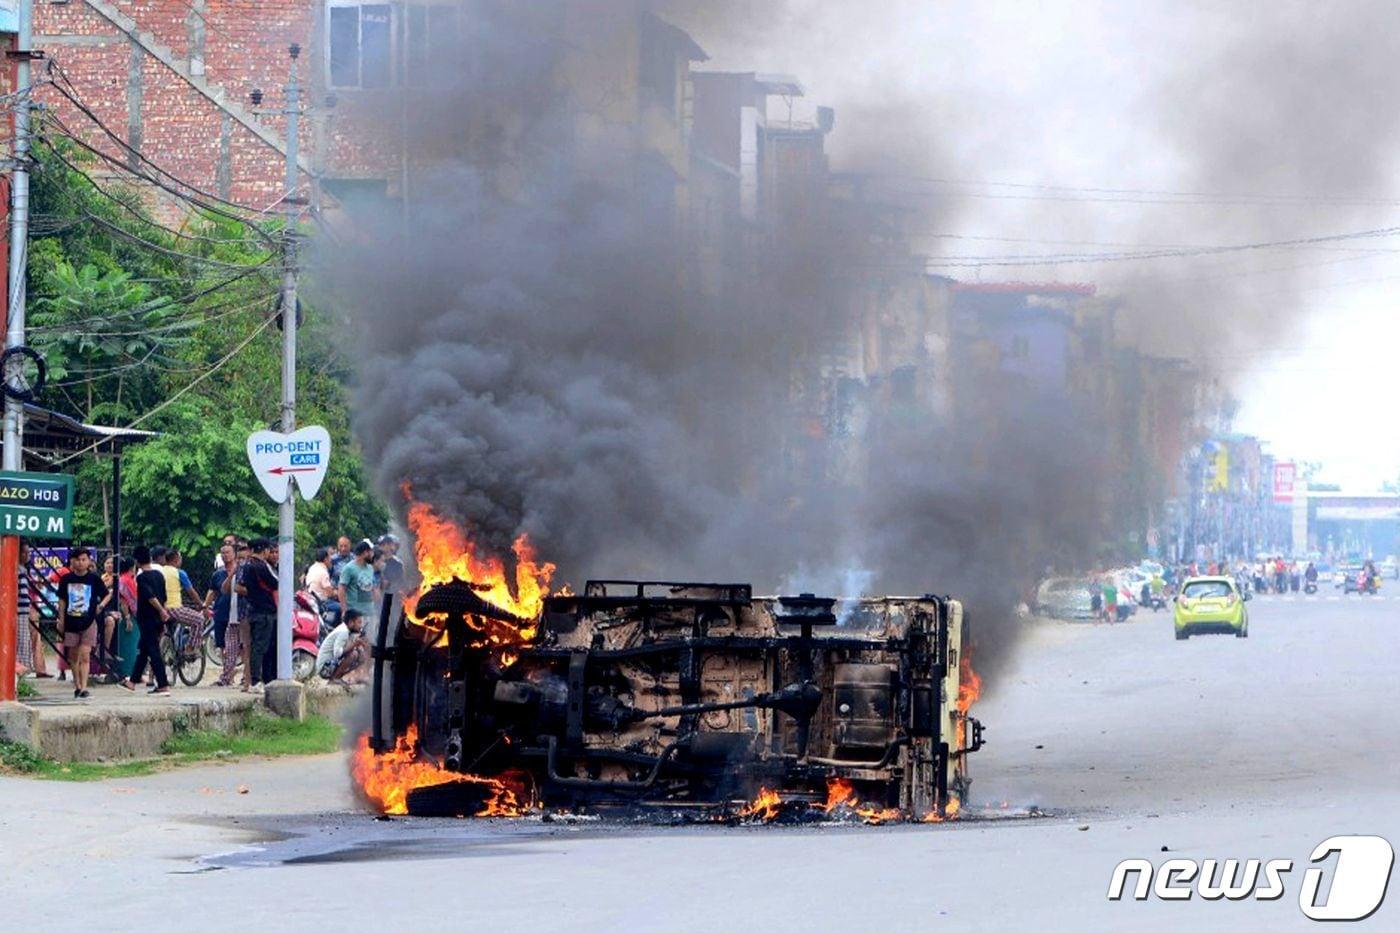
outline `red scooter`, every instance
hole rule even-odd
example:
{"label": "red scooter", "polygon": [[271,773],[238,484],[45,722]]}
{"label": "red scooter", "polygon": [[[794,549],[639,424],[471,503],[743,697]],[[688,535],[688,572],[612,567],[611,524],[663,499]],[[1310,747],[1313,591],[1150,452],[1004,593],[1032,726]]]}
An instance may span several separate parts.
{"label": "red scooter", "polygon": [[308,591],[298,591],[295,596],[292,624],[293,634],[293,675],[297,681],[306,682],[315,676],[321,629],[321,619],[315,599]]}

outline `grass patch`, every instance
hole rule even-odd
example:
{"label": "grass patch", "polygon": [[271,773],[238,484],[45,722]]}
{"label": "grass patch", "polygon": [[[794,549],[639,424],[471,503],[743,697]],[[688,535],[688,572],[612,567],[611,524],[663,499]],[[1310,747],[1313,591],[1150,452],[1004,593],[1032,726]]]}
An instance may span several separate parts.
{"label": "grass patch", "polygon": [[265,715],[258,715],[251,718],[240,732],[230,734],[207,730],[178,731],[162,748],[163,754],[177,756],[217,757],[258,755],[264,756],[307,755],[333,752],[338,748],[342,730],[339,724],[320,716],[312,716],[301,722]]}
{"label": "grass patch", "polygon": [[34,685],[27,680],[22,679],[17,682],[16,693],[17,699],[31,699],[40,695]]}
{"label": "grass patch", "polygon": [[250,718],[242,729],[230,734],[206,730],[180,729],[164,744],[159,758],[110,763],[60,762],[41,757],[27,746],[0,741],[0,773],[27,775],[50,780],[83,781],[143,776],[176,766],[213,760],[257,756],[271,757],[330,753],[339,747],[342,729],[340,725],[324,717],[312,716],[301,722],[259,714]]}

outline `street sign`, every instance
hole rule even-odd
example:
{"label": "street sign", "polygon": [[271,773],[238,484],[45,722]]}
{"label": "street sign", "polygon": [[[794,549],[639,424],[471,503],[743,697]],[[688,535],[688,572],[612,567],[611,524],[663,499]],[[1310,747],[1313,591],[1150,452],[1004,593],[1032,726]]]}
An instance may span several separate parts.
{"label": "street sign", "polygon": [[290,434],[271,431],[258,431],[250,435],[247,441],[247,454],[253,470],[261,485],[275,503],[287,502],[293,478],[303,498],[309,501],[315,497],[324,479],[328,467],[331,449],[331,440],[327,430],[320,426],[306,426]]}
{"label": "street sign", "polygon": [[1295,462],[1276,462],[1274,466],[1273,487],[1273,498],[1275,502],[1289,502],[1293,501],[1297,479],[1297,470]]}
{"label": "street sign", "polygon": [[68,540],[72,538],[72,518],[74,499],[74,479],[71,475],[21,472],[0,472],[0,534],[21,536],[26,538]]}

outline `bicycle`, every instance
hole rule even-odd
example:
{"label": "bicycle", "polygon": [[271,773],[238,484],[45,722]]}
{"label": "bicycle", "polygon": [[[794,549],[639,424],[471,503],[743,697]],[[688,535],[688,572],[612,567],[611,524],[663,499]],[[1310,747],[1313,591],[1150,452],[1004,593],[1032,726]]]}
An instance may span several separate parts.
{"label": "bicycle", "polygon": [[205,627],[203,646],[204,654],[210,664],[216,671],[222,669],[223,663],[223,649],[217,645],[216,634],[211,620]]}
{"label": "bicycle", "polygon": [[170,622],[161,637],[160,646],[161,655],[172,676],[187,686],[197,686],[205,674],[208,661],[205,640],[212,635],[212,622],[201,613],[199,627],[191,623]]}

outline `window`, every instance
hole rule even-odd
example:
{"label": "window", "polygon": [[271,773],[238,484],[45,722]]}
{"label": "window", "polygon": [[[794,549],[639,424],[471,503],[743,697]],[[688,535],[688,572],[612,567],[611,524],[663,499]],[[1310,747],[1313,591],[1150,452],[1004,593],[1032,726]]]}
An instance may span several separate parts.
{"label": "window", "polygon": [[442,5],[408,4],[403,8],[402,49],[402,82],[409,86],[442,86],[450,82],[459,54],[457,46],[458,34],[458,9]]}
{"label": "window", "polygon": [[338,88],[384,88],[396,83],[411,86],[440,85],[448,81],[457,58],[458,10],[449,5],[416,3],[402,4],[345,2],[341,0],[328,0],[328,84]]}
{"label": "window", "polygon": [[1203,580],[1190,582],[1183,588],[1182,597],[1188,599],[1221,599],[1230,597],[1234,591],[1233,586],[1227,581],[1218,581]]}
{"label": "window", "polygon": [[337,4],[329,7],[328,27],[329,49],[328,60],[329,82],[332,87],[359,88],[380,88],[389,86],[392,62],[392,7],[388,4]]}

